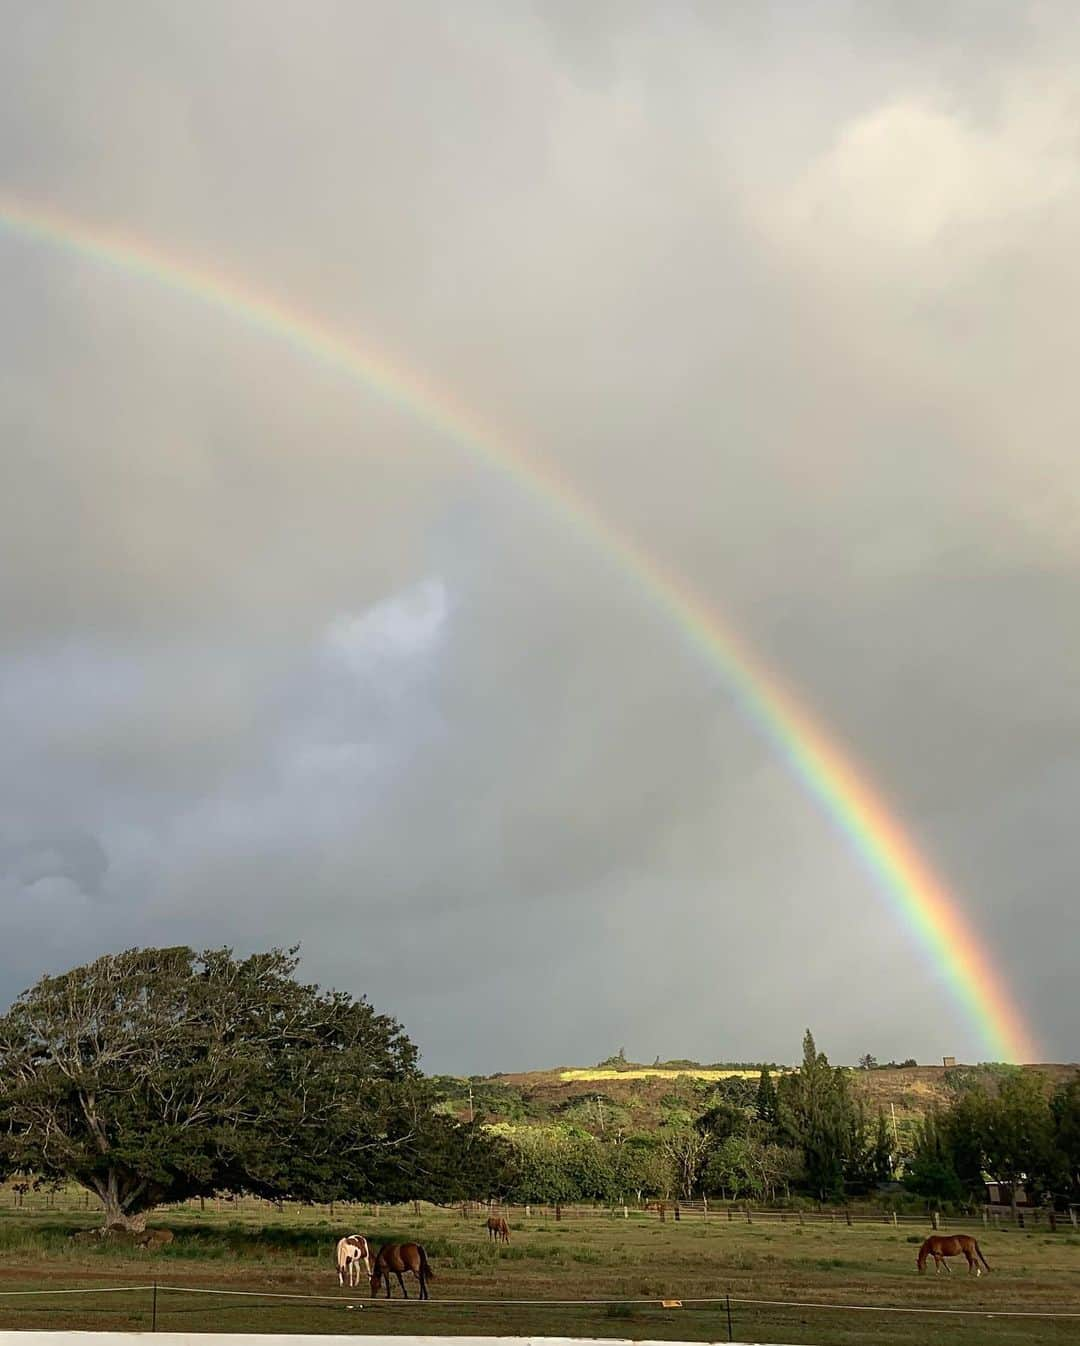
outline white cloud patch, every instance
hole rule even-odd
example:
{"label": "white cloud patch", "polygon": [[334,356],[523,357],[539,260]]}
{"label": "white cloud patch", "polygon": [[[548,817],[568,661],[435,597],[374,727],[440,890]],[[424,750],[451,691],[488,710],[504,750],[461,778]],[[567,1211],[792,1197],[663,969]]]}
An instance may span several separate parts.
{"label": "white cloud patch", "polygon": [[359,614],[338,616],[330,625],[325,636],[326,647],[332,656],[356,673],[370,673],[378,663],[398,664],[427,655],[437,647],[449,615],[447,588],[440,577],[429,577],[400,594],[383,600]]}
{"label": "white cloud patch", "polygon": [[1028,222],[1075,195],[1080,187],[1080,152],[1075,135],[1080,102],[1071,81],[1066,86],[1031,71],[990,120],[977,121],[971,113],[925,97],[884,103],[841,127],[828,151],[813,161],[797,181],[768,206],[761,222],[776,232],[786,248],[830,268],[830,283],[841,273],[864,283],[865,273],[876,268],[917,267],[926,282],[942,285],[956,280],[1026,228]]}

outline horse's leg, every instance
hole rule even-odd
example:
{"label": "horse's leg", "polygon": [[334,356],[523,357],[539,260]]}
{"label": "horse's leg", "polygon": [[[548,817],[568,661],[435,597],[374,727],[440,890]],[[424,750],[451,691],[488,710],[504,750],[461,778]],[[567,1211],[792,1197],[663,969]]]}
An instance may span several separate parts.
{"label": "horse's leg", "polygon": [[408,1298],[406,1287],[405,1288],[402,1271],[399,1271],[395,1273],[401,1287],[402,1293],[405,1298]]}

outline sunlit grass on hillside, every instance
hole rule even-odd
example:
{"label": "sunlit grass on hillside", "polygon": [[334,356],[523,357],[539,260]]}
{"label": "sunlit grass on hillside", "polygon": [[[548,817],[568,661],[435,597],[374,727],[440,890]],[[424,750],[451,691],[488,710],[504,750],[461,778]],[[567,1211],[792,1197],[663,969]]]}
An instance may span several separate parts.
{"label": "sunlit grass on hillside", "polygon": [[682,1068],[677,1069],[657,1067],[653,1068],[644,1067],[631,1069],[577,1068],[560,1071],[558,1077],[561,1082],[586,1082],[616,1080],[639,1080],[652,1078],[669,1079],[688,1077],[709,1081],[733,1078],[758,1079],[761,1070],[737,1069]]}

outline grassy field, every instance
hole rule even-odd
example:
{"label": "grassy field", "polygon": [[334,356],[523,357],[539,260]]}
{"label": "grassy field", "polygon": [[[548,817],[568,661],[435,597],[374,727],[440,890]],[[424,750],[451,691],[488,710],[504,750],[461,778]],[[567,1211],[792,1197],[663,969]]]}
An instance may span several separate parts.
{"label": "grassy field", "polygon": [[[332,1264],[334,1240],[344,1229],[321,1220],[227,1219],[212,1212],[172,1214],[156,1222],[173,1228],[177,1241],[161,1254],[71,1244],[70,1232],[93,1221],[75,1216],[8,1214],[0,1216],[0,1328],[148,1329],[152,1324],[154,1294],[146,1287],[97,1296],[85,1293],[91,1287],[157,1285],[156,1323],[159,1330],[205,1331],[561,1335],[727,1341],[726,1306],[689,1301],[731,1295],[735,1340],[795,1343],[970,1343],[974,1346],[1080,1342],[1080,1318],[1056,1320],[988,1317],[1006,1310],[1080,1312],[1080,1237],[1011,1231],[978,1233],[994,1273],[977,1280],[956,1268],[952,1277],[918,1276],[914,1267],[916,1232],[884,1226],[817,1226],[660,1220],[650,1217],[513,1222],[510,1246],[489,1246],[481,1218],[425,1209],[419,1217],[399,1210],[362,1228],[373,1240],[410,1237],[424,1242],[435,1272],[430,1303],[377,1300],[338,1289]],[[868,1313],[806,1307],[810,1303],[839,1304],[976,1310],[972,1317]],[[257,1292],[257,1297],[186,1294],[176,1287]],[[645,1300],[634,1304],[561,1305],[555,1300]],[[744,1304],[745,1299],[800,1301],[798,1309]],[[51,1297],[10,1293],[67,1288],[77,1293]],[[323,1302],[275,1299],[274,1295],[325,1295]],[[684,1308],[661,1308],[662,1298],[681,1298]],[[535,1305],[496,1303],[508,1299],[544,1301]]]}

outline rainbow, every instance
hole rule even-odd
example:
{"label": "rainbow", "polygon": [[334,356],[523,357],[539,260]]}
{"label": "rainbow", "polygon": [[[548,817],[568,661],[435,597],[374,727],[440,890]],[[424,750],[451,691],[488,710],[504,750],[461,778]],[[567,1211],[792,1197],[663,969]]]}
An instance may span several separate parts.
{"label": "rainbow", "polygon": [[862,773],[721,615],[582,496],[569,480],[508,442],[445,391],[366,346],[267,294],[245,288],[211,269],[168,254],[130,235],[105,231],[47,208],[0,197],[0,233],[111,267],[198,302],[290,346],[307,359],[337,371],[430,426],[524,490],[627,572],[722,676],[731,694],[856,853],[897,917],[924,950],[992,1060],[1037,1060],[1033,1039],[1003,977],[976,936],[958,901],[921,855],[899,821]]}

